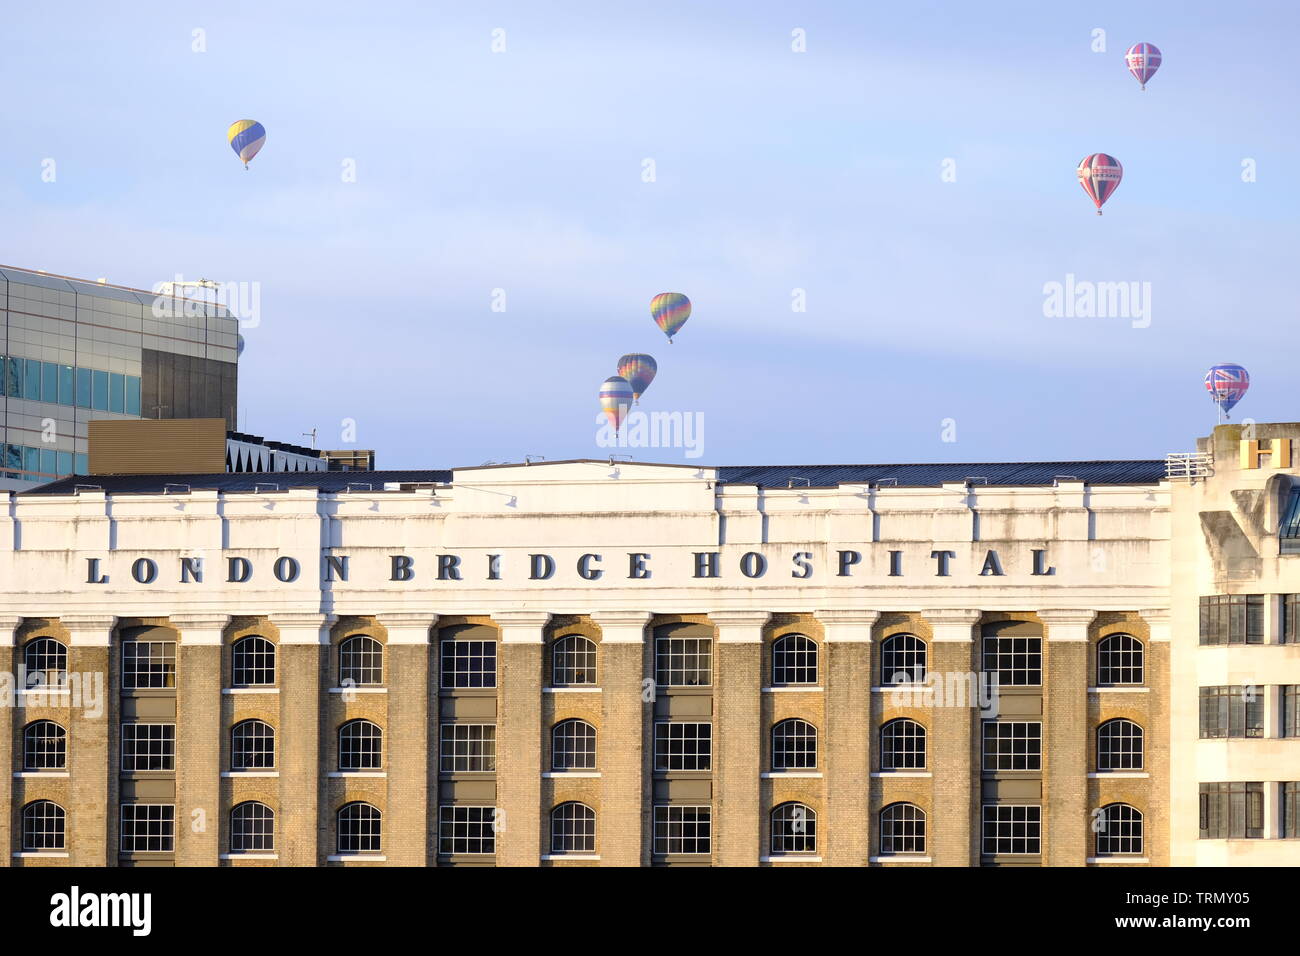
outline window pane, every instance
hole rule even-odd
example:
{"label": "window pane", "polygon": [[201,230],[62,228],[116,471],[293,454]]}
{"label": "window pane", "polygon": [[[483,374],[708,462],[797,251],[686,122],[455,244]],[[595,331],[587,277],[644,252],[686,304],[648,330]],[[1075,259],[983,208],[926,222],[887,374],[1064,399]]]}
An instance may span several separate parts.
{"label": "window pane", "polygon": [[42,374],[41,400],[45,402],[58,403],[58,366],[53,363],[43,363]]}
{"label": "window pane", "polygon": [[108,410],[109,404],[108,394],[109,390],[109,374],[105,371],[94,370],[92,374],[93,391],[92,400],[92,407],[97,410]]}
{"label": "window pane", "polygon": [[118,373],[112,373],[109,377],[109,411],[120,413],[124,411],[125,393],[125,376]]}
{"label": "window pane", "polygon": [[26,359],[25,364],[22,395],[25,399],[40,400],[41,367],[42,363],[36,360]]}
{"label": "window pane", "polygon": [[76,453],[74,456],[74,470],[77,475],[86,475],[89,473],[88,462],[88,454]]}
{"label": "window pane", "polygon": [[58,403],[70,406],[74,404],[74,371],[72,366],[62,365],[58,367]]}
{"label": "window pane", "polygon": [[78,368],[75,371],[76,393],[76,407],[91,408],[91,370]]}
{"label": "window pane", "polygon": [[21,360],[11,357],[6,360],[5,393],[7,397],[19,397],[21,390]]}
{"label": "window pane", "polygon": [[139,377],[127,376],[125,384],[125,413],[137,416],[141,414],[140,404],[141,398],[141,381]]}
{"label": "window pane", "polygon": [[29,472],[33,472],[38,470],[39,460],[39,449],[30,447],[23,447],[23,469]]}
{"label": "window pane", "polygon": [[67,475],[72,473],[72,453],[64,451],[56,451],[56,473],[60,475]]}
{"label": "window pane", "polygon": [[43,448],[39,450],[39,471],[48,474],[56,474],[56,458],[54,449],[47,449]]}

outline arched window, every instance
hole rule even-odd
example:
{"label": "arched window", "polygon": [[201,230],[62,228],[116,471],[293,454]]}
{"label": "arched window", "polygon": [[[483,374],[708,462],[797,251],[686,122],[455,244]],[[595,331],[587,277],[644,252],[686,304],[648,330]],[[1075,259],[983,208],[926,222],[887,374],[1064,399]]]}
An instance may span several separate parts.
{"label": "arched window", "polygon": [[882,771],[913,770],[923,770],[926,765],[926,730],[922,725],[912,719],[900,718],[888,722],[881,728],[881,746],[880,765]]}
{"label": "arched window", "polygon": [[67,647],[59,641],[49,637],[41,637],[29,641],[24,647],[24,665],[26,673],[25,687],[30,688],[41,686],[58,687],[66,685],[67,659]]}
{"label": "arched window", "polygon": [[258,636],[249,636],[236,641],[232,648],[232,687],[270,686],[276,683],[276,672],[275,645],[265,638]]}
{"label": "arched window", "polygon": [[1143,851],[1143,814],[1128,804],[1116,803],[1105,806],[1101,809],[1094,827],[1096,831],[1096,856],[1122,855],[1140,855]]}
{"label": "arched window", "polygon": [[780,805],[773,809],[771,816],[770,852],[774,854],[793,853],[816,853],[816,814],[812,809],[801,803],[789,802]]}
{"label": "arched window", "polygon": [[231,853],[270,852],[274,851],[274,812],[265,804],[255,801],[248,801],[237,805],[231,810],[230,849]]}
{"label": "arched window", "polygon": [[818,681],[818,644],[803,634],[791,634],[782,637],[773,644],[772,656],[772,686],[809,685],[816,685]]}
{"label": "arched window", "polygon": [[898,683],[918,683],[925,680],[927,665],[927,648],[925,642],[913,634],[896,634],[883,641],[881,648],[881,685],[886,686]]}
{"label": "arched window", "polygon": [[595,852],[596,829],[595,824],[595,812],[589,806],[576,802],[568,802],[555,807],[551,813],[551,853],[556,854],[583,853],[590,854]]}
{"label": "arched window", "polygon": [[381,849],[381,836],[382,814],[376,807],[364,802],[356,802],[345,805],[337,814],[337,849],[339,854],[379,853]]}
{"label": "arched window", "polygon": [[552,733],[552,769],[561,771],[574,770],[594,770],[596,766],[596,730],[592,725],[579,719],[571,719],[559,722],[554,727]]}
{"label": "arched window", "polygon": [[273,727],[264,721],[254,719],[242,721],[231,729],[231,771],[244,771],[272,769],[275,765],[275,732]]}
{"label": "arched window", "polygon": [[880,815],[880,855],[905,854],[924,854],[926,850],[926,814],[918,807],[909,803],[895,803],[884,808]]}
{"label": "arched window", "polygon": [[382,765],[382,729],[376,724],[366,719],[356,719],[343,724],[339,731],[339,767],[341,771],[358,771],[379,770]]}
{"label": "arched window", "polygon": [[373,638],[363,635],[356,635],[346,639],[339,645],[339,686],[381,686],[383,682],[383,645]]}
{"label": "arched window", "polygon": [[1113,634],[1099,641],[1097,648],[1097,686],[1140,685],[1144,683],[1144,645],[1140,640],[1128,634]]}
{"label": "arched window", "polygon": [[46,800],[38,800],[23,806],[22,817],[22,847],[25,852],[58,851],[65,849],[66,826],[66,815],[64,809],[56,803]]}
{"label": "arched window", "polygon": [[1099,726],[1097,733],[1097,763],[1099,771],[1138,771],[1143,770],[1144,732],[1141,726],[1131,720],[1119,718],[1107,721]]}
{"label": "arched window", "polygon": [[552,686],[559,687],[596,685],[597,681],[596,656],[596,646],[594,642],[580,635],[568,635],[556,640],[552,647]]}
{"label": "arched window", "polygon": [[23,767],[24,771],[49,771],[66,769],[67,747],[67,732],[61,725],[49,720],[38,720],[30,723],[24,728]]}
{"label": "arched window", "polygon": [[812,769],[817,766],[817,731],[814,725],[801,719],[787,719],[776,724],[772,731],[772,770],[777,771]]}

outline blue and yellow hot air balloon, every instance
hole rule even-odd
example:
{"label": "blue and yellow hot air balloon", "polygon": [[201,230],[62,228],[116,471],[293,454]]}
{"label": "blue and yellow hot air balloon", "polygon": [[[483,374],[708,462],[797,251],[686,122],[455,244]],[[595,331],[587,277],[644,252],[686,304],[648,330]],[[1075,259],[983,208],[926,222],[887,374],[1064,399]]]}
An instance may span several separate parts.
{"label": "blue and yellow hot air balloon", "polygon": [[624,354],[619,360],[617,368],[618,375],[627,380],[632,388],[634,404],[639,404],[639,396],[649,387],[657,372],[657,363],[651,355],[641,353]]}
{"label": "blue and yellow hot air balloon", "polygon": [[247,169],[249,163],[257,154],[265,143],[266,132],[262,124],[253,120],[243,119],[231,124],[228,130],[228,140],[231,146]]}
{"label": "blue and yellow hot air balloon", "polygon": [[626,379],[620,376],[612,376],[603,382],[599,393],[600,401],[604,413],[617,432],[626,417],[633,398],[632,387]]}
{"label": "blue and yellow hot air balloon", "polygon": [[670,292],[659,294],[653,297],[650,308],[653,319],[667,336],[671,345],[673,336],[677,333],[691,315],[691,303],[688,297],[681,293]]}

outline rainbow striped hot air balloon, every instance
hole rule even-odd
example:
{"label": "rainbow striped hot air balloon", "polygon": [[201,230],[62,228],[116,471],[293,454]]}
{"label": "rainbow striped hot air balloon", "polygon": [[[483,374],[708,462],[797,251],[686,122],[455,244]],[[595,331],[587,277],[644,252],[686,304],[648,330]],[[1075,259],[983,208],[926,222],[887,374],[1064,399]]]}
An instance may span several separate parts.
{"label": "rainbow striped hot air balloon", "polygon": [[617,368],[618,375],[627,380],[633,391],[634,403],[639,404],[639,397],[649,387],[657,372],[657,363],[652,356],[642,353],[633,353],[622,356],[619,360]]}
{"label": "rainbow striped hot air balloon", "polygon": [[244,119],[231,124],[228,130],[228,140],[231,146],[247,169],[249,163],[257,154],[265,143],[266,132],[262,124],[254,120]]}
{"label": "rainbow striped hot air balloon", "polygon": [[1135,44],[1129,48],[1125,55],[1125,59],[1129,72],[1139,81],[1141,90],[1145,90],[1145,84],[1156,72],[1162,61],[1162,55],[1159,49],[1150,43],[1141,42]]}
{"label": "rainbow striped hot air balloon", "polygon": [[1082,187],[1095,204],[1098,216],[1102,214],[1101,207],[1114,192],[1122,179],[1123,172],[1121,164],[1113,157],[1103,153],[1097,153],[1084,158],[1077,167],[1077,176]]}
{"label": "rainbow striped hot air balloon", "polygon": [[1231,410],[1245,394],[1249,387],[1249,374],[1245,368],[1235,363],[1226,363],[1213,366],[1205,375],[1205,387],[1226,418]]}
{"label": "rainbow striped hot air balloon", "polygon": [[600,404],[606,416],[617,432],[627,415],[629,407],[633,401],[633,394],[631,384],[621,376],[612,376],[604,381],[599,392]]}
{"label": "rainbow striped hot air balloon", "polygon": [[685,323],[691,314],[691,302],[684,294],[672,292],[658,294],[652,298],[650,309],[652,316],[657,324],[668,337],[671,345],[673,337]]}

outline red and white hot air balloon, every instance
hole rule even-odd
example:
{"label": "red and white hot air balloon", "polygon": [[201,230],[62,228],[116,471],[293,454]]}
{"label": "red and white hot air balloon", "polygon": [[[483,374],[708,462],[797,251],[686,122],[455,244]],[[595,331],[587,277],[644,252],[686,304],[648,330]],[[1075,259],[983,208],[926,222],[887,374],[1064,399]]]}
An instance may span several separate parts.
{"label": "red and white hot air balloon", "polygon": [[1098,216],[1102,214],[1101,207],[1113,193],[1122,180],[1123,172],[1121,164],[1112,156],[1102,153],[1097,153],[1086,157],[1081,161],[1077,169],[1077,175],[1082,187],[1095,204]]}
{"label": "red and white hot air balloon", "polygon": [[1135,44],[1129,48],[1125,55],[1125,59],[1128,70],[1140,82],[1140,89],[1144,91],[1146,82],[1155,74],[1162,61],[1162,55],[1159,49],[1150,43],[1141,42]]}

